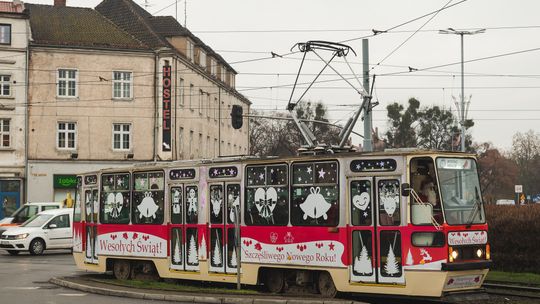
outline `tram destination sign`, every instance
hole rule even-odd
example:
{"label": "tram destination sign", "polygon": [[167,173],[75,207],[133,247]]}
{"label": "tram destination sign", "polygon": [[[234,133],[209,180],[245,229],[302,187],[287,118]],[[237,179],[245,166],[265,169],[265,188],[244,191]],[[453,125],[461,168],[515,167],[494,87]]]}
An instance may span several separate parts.
{"label": "tram destination sign", "polygon": [[488,238],[486,231],[454,231],[448,233],[448,244],[452,246],[461,245],[473,245],[480,244],[478,245],[487,244]]}

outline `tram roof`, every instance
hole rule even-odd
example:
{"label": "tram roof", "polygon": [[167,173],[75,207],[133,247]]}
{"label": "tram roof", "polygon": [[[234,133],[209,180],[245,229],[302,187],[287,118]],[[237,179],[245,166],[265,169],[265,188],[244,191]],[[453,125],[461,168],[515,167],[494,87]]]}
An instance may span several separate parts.
{"label": "tram roof", "polygon": [[129,171],[133,170],[137,171],[175,167],[193,167],[203,165],[239,163],[255,163],[264,161],[268,162],[289,161],[296,161],[320,159],[350,158],[353,157],[384,157],[416,155],[465,156],[474,157],[475,154],[456,151],[439,151],[411,148],[402,148],[398,149],[387,149],[383,151],[365,152],[347,152],[319,154],[306,154],[294,156],[279,157],[277,156],[266,156],[262,157],[256,156],[230,156],[208,159],[186,160],[145,162],[137,163],[132,166],[124,167],[114,167],[102,169],[97,171],[85,172],[84,175],[96,174],[100,172],[106,173],[111,172]]}

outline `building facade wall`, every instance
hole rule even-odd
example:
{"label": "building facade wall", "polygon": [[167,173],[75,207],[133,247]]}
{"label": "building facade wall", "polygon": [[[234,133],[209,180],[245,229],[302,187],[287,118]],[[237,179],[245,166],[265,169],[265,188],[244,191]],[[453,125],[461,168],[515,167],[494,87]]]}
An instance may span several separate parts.
{"label": "building facade wall", "polygon": [[[182,58],[172,56],[160,58],[160,67],[164,66],[166,61],[171,65],[173,84],[172,97],[172,152],[164,152],[158,148],[159,159],[166,160],[212,158],[231,155],[244,155],[248,153],[248,127],[246,118],[243,127],[237,130],[232,128],[230,113],[233,105],[241,105],[244,109],[244,113],[248,113],[249,105],[216,79],[189,64]],[[160,131],[158,135],[158,143],[162,140],[163,119],[158,120]],[[159,89],[159,100],[163,99],[162,91]],[[159,106],[161,114],[163,109],[160,101]],[[160,84],[164,75],[160,75]]]}
{"label": "building facade wall", "polygon": [[[126,160],[128,154],[133,154],[133,161],[153,160],[153,144],[149,139],[153,138],[154,112],[155,103],[154,96],[154,57],[150,54],[97,51],[89,51],[70,49],[65,50],[38,48],[32,50],[30,64],[30,83],[29,102],[30,106],[29,145],[29,160],[64,160],[72,158],[72,154],[76,152],[78,160]],[[59,69],[72,69],[77,71],[77,97],[73,98],[57,97],[57,78]],[[132,99],[113,99],[113,71],[131,72],[132,78]],[[57,144],[57,132],[58,122],[77,122],[76,143],[74,149],[59,148]],[[126,123],[131,125],[130,146],[128,150],[113,149],[113,134],[112,129],[114,123]]]}
{"label": "building facade wall", "polygon": [[[155,57],[153,53],[32,47],[30,58],[28,169],[29,173],[28,201],[45,201],[58,200],[73,190],[55,188],[53,181],[55,174],[71,175],[99,169],[154,160],[155,98],[154,88],[155,72]],[[72,98],[59,97],[57,92],[59,69],[72,69],[76,71],[76,97]],[[113,97],[113,71],[131,72],[131,98],[119,99]],[[76,140],[75,147],[66,149],[58,147],[58,122],[76,122]],[[113,124],[126,124],[130,125],[129,142],[129,149],[121,150],[113,148]]]}
{"label": "building facade wall", "polygon": [[0,75],[9,77],[9,95],[4,90],[0,95],[0,119],[2,123],[0,153],[0,219],[12,213],[20,205],[24,198],[25,164],[25,129],[26,93],[26,68],[27,48],[29,36],[29,29],[28,20],[21,14],[4,14],[0,12],[0,24],[11,26],[11,40],[9,44],[0,44]]}

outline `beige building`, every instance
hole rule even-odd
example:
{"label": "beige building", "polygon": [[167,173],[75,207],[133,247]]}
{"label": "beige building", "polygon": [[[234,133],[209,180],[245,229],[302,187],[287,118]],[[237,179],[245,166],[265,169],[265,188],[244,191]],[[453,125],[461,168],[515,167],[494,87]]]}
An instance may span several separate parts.
{"label": "beige building", "polygon": [[30,39],[27,15],[24,12],[24,5],[19,1],[8,2],[0,1],[0,219],[12,213],[20,204],[23,198],[25,175],[25,156],[26,105],[27,47]]}
{"label": "beige building", "polygon": [[74,187],[74,174],[106,167],[126,165],[139,162],[216,157],[222,155],[245,154],[248,150],[248,124],[237,130],[231,127],[230,113],[232,105],[242,105],[245,114],[249,112],[249,101],[234,90],[234,70],[217,54],[181,26],[172,17],[153,17],[131,0],[113,1],[105,0],[94,9],[66,7],[65,2],[56,0],[54,6],[27,4],[33,38],[30,48],[29,72],[28,187],[28,201],[63,200]]}

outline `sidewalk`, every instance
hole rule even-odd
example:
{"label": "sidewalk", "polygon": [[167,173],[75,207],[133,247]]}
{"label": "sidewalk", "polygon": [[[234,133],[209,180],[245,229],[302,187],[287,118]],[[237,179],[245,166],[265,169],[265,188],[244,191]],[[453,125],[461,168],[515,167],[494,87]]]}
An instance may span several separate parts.
{"label": "sidewalk", "polygon": [[228,304],[366,304],[368,303],[348,300],[313,298],[305,298],[265,295],[248,296],[236,295],[212,294],[199,294],[149,289],[138,289],[116,285],[112,285],[94,281],[88,277],[82,276],[68,277],[51,278],[50,282],[54,284],[68,288],[96,294],[131,298],[166,301],[190,303],[205,303]]}

